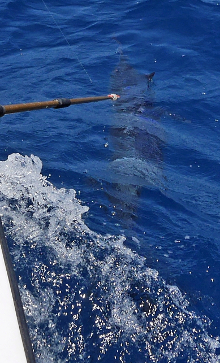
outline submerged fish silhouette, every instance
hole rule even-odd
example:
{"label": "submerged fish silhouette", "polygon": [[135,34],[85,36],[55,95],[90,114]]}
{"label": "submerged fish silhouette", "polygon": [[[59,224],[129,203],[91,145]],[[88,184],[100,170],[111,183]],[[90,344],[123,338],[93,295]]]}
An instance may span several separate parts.
{"label": "submerged fish silhouette", "polygon": [[111,91],[120,95],[120,98],[114,105],[115,112],[110,131],[109,142],[112,152],[112,159],[109,165],[111,178],[111,185],[109,185],[107,193],[110,200],[114,203],[114,207],[117,214],[126,230],[132,229],[133,220],[137,214],[138,199],[142,187],[162,188],[163,182],[162,162],[163,158],[162,151],[162,146],[164,138],[164,134],[159,121],[160,115],[158,111],[153,105],[153,94],[151,86],[151,82],[155,73],[154,72],[147,75],[140,74],[128,63],[127,58],[120,51],[120,61],[111,76]]}

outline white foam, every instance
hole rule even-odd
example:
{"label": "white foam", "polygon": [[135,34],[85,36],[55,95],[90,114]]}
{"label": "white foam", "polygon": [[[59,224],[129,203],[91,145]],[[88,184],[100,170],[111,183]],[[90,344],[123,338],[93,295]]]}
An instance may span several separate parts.
{"label": "white foam", "polygon": [[141,355],[141,360],[159,362],[165,359],[175,363],[177,357],[183,354],[192,362],[199,359],[204,362],[218,362],[218,358],[215,354],[215,348],[220,347],[219,341],[208,334],[208,318],[207,323],[188,308],[188,301],[176,286],[167,285],[156,270],[148,268],[146,260],[123,245],[124,237],[107,235],[99,235],[89,229],[82,220],[81,215],[89,209],[83,206],[75,196],[75,191],[55,188],[41,173],[42,162],[35,156],[30,157],[12,153],[6,161],[0,162],[0,209],[6,228],[8,238],[13,241],[13,255],[18,274],[20,270],[20,286],[25,309],[30,327],[38,362],[89,362],[91,353],[98,362],[107,353],[118,351],[116,359],[123,361],[129,360],[129,349],[136,355]]}

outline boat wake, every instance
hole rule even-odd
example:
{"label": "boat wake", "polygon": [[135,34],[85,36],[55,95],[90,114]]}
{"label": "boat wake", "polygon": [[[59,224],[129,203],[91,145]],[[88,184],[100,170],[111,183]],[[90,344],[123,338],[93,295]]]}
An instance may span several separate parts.
{"label": "boat wake", "polygon": [[86,226],[81,217],[88,209],[76,198],[74,190],[58,189],[41,174],[42,162],[38,157],[13,154],[5,161],[0,162],[0,208],[19,283],[24,307],[31,333],[37,362],[129,362],[134,361],[139,362],[219,362],[217,352],[220,346],[218,338],[214,337],[209,333],[210,321],[204,316],[198,316],[177,286],[171,286],[164,281],[156,270],[148,267],[146,259],[124,246],[124,236],[101,235],[94,232]]}

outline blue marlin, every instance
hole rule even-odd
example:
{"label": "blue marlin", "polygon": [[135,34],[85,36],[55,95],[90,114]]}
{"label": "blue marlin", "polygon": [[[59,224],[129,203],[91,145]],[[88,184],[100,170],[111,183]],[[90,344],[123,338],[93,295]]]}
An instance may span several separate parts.
{"label": "blue marlin", "polygon": [[159,189],[163,188],[164,177],[163,176],[163,159],[162,148],[164,140],[164,132],[160,124],[161,111],[156,107],[154,107],[152,87],[154,72],[146,75],[138,73],[129,63],[126,56],[120,51],[120,60],[111,76],[111,92],[116,93],[120,95],[120,99],[114,103],[114,115],[110,129],[109,144],[112,154],[112,159],[109,165],[111,182],[107,191],[108,197],[114,205],[115,211],[121,221],[121,223],[126,230],[132,230],[133,221],[137,216],[137,210],[142,187],[155,188]]}

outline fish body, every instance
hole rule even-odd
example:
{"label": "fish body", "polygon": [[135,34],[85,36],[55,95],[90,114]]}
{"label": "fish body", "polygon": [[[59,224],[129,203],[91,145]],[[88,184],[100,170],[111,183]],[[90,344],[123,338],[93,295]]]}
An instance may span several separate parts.
{"label": "fish body", "polygon": [[154,94],[151,87],[154,72],[147,75],[138,73],[129,63],[126,57],[121,53],[119,62],[112,74],[111,79],[111,92],[119,94],[120,98],[114,104],[114,114],[109,135],[109,142],[112,152],[112,156],[109,166],[111,181],[111,186],[107,191],[109,198],[113,203],[118,216],[126,228],[132,229],[133,220],[137,217],[137,211],[139,203],[139,198],[142,187],[161,188],[163,183],[162,168],[163,155],[162,152],[162,147],[164,136],[160,123],[160,116],[153,104],[153,100]]}

